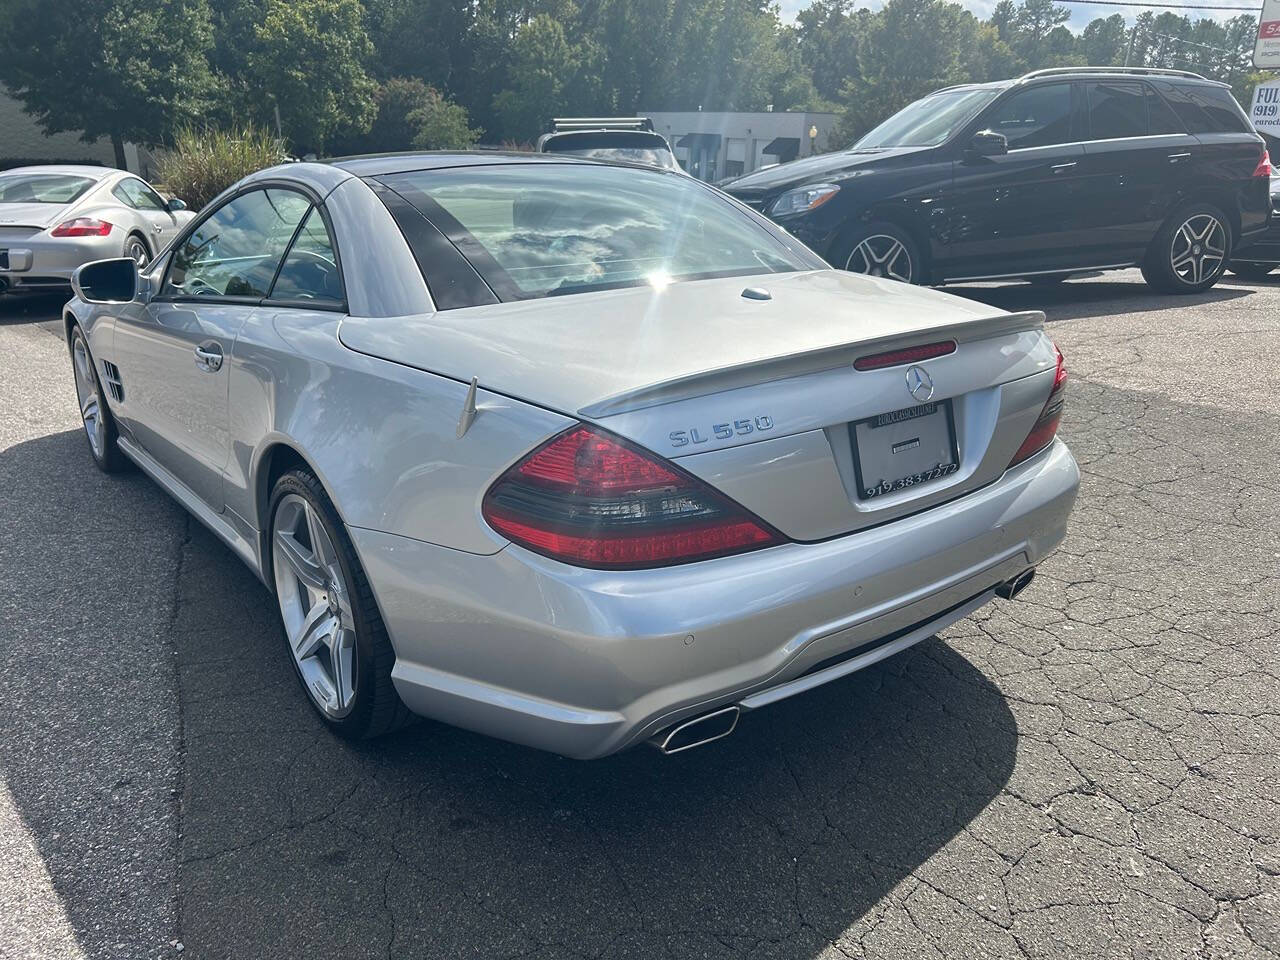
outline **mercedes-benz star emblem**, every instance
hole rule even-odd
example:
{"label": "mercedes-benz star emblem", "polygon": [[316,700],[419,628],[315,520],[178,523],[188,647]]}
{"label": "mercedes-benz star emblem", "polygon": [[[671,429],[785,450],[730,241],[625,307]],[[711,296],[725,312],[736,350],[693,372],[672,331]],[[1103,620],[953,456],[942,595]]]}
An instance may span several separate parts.
{"label": "mercedes-benz star emblem", "polygon": [[919,403],[924,403],[931,399],[934,394],[935,388],[932,378],[922,367],[913,365],[906,371],[906,386],[912,397]]}

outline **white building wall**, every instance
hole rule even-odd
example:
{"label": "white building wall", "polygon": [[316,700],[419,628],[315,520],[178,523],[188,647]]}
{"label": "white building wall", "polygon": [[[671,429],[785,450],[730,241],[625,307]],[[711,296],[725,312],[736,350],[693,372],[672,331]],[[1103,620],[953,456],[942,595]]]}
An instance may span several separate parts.
{"label": "white building wall", "polygon": [[[687,148],[679,147],[679,140],[691,134],[715,134],[721,138],[714,160],[714,173],[699,171],[703,179],[718,180],[728,176],[728,162],[741,159],[744,174],[766,165],[778,162],[776,157],[763,152],[777,137],[798,139],[798,158],[828,150],[836,118],[835,114],[802,112],[723,112],[697,111],[673,112],[640,110],[636,115],[651,118],[657,131],[668,139],[682,164],[688,169],[693,159]],[[818,133],[811,148],[809,130],[816,126]]]}
{"label": "white building wall", "polygon": [[[42,162],[55,160],[98,163],[108,166],[115,166],[114,152],[109,140],[101,139],[92,143],[83,143],[75,132],[67,132],[47,136],[33,119],[22,111],[20,103],[0,90],[0,160]],[[136,167],[137,150],[126,144],[126,157]]]}

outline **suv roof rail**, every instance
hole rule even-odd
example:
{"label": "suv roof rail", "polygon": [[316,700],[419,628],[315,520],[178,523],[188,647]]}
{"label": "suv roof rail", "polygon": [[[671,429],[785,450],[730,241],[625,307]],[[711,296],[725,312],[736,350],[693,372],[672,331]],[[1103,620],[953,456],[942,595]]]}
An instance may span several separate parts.
{"label": "suv roof rail", "polygon": [[653,132],[655,128],[651,119],[647,117],[562,117],[551,120],[551,132],[560,132],[586,130],[636,130]]}
{"label": "suv roof rail", "polygon": [[1117,66],[1115,67],[1069,66],[1035,70],[1020,76],[1019,81],[1048,75],[1093,74],[1120,74],[1174,76],[1203,80],[1209,79],[1191,71],[1168,68]]}

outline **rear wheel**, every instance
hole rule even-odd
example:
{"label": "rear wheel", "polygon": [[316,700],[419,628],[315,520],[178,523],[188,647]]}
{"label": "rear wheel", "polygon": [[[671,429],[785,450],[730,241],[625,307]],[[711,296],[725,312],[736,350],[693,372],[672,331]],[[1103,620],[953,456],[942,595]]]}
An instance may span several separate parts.
{"label": "rear wheel", "polygon": [[412,717],[394,689],[391,676],[395,655],[368,583],[341,519],[317,479],[305,470],[287,472],[274,487],[271,512],[271,566],[284,634],[300,681],[315,709],[335,733],[350,739],[372,738],[401,727]]}
{"label": "rear wheel", "polygon": [[1230,271],[1235,275],[1244,279],[1253,280],[1261,280],[1271,273],[1277,264],[1250,262],[1234,262],[1229,267]]}
{"label": "rear wheel", "polygon": [[892,279],[907,283],[923,283],[923,265],[916,243],[905,231],[893,224],[885,222],[877,222],[861,226],[834,251],[832,261],[834,266],[853,272]]}
{"label": "rear wheel", "polygon": [[124,255],[134,260],[140,269],[146,266],[150,259],[150,251],[144,239],[136,234],[130,234],[126,241]]}
{"label": "rear wheel", "polygon": [[1230,224],[1220,209],[1208,204],[1194,203],[1183,207],[1165,222],[1150,245],[1142,270],[1143,276],[1152,287],[1168,293],[1191,293],[1203,291],[1214,285],[1224,272],[1231,252],[1232,241]]}
{"label": "rear wheel", "polygon": [[74,325],[71,336],[71,351],[76,392],[82,423],[95,464],[105,473],[116,473],[127,469],[129,462],[118,446],[118,433],[114,419],[105,401],[93,359],[85,337],[79,325]]}

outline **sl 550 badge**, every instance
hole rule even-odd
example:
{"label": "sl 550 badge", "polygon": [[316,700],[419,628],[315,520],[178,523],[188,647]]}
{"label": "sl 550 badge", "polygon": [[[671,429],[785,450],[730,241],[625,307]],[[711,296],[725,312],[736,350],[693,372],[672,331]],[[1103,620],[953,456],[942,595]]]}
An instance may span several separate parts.
{"label": "sl 550 badge", "polygon": [[669,439],[672,447],[681,447],[691,444],[701,444],[713,439],[726,440],[756,432],[763,432],[773,429],[774,424],[770,416],[762,415],[711,425],[709,433],[704,433],[704,428],[693,427],[686,430],[676,430],[669,433]]}

